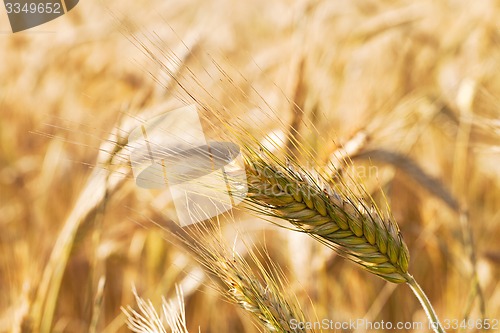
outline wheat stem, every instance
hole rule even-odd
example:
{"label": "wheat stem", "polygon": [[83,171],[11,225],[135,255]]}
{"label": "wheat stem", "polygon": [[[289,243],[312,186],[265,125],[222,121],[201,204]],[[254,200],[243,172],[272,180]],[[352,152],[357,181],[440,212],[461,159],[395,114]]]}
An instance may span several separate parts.
{"label": "wheat stem", "polygon": [[423,290],[413,277],[412,275],[406,274],[407,283],[419,301],[423,308],[430,322],[432,328],[434,332],[439,333],[446,333],[442,326],[429,300]]}

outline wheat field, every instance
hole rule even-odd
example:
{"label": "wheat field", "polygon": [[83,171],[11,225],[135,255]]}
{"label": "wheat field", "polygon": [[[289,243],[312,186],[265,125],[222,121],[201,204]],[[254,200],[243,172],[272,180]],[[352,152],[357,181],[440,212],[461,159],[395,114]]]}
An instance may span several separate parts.
{"label": "wheat field", "polygon": [[[151,300],[151,306],[161,310],[162,296],[173,309],[185,303],[185,323],[172,332],[334,332],[327,328],[293,330],[289,320],[316,322],[326,319],[338,324],[353,321],[427,324],[427,316],[407,285],[388,282],[404,282],[407,266],[428,297],[442,322],[450,324],[446,332],[500,332],[500,166],[500,2],[491,0],[387,1],[381,0],[331,1],[311,0],[289,1],[171,0],[113,1],[83,1],[65,16],[25,32],[12,34],[4,10],[0,15],[0,332],[129,332],[126,315],[138,308],[136,296]],[[139,189],[134,183],[128,160],[119,152],[135,123],[156,114],[190,104],[198,105],[208,137],[247,143],[256,141],[287,168],[290,164],[320,173],[322,178],[345,186],[344,194],[367,197],[366,212],[373,203],[399,227],[387,236],[401,248],[388,273],[346,260],[340,253],[303,233],[278,226],[280,219],[294,220],[297,208],[321,211],[327,196],[315,205],[304,200],[293,203],[284,214],[272,199],[253,200],[275,212],[264,216],[241,208],[182,231],[168,219],[173,210],[167,191]],[[337,332],[431,332],[426,326],[391,330],[365,326],[340,328]],[[308,227],[319,235],[332,225]],[[246,131],[232,137],[231,123]],[[488,322],[498,324],[488,330],[475,324]],[[388,261],[377,254],[369,259]]]}

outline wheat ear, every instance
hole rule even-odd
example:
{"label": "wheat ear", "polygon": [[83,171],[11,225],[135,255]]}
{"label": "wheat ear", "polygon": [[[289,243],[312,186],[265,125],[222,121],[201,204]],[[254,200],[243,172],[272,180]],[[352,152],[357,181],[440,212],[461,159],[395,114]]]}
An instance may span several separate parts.
{"label": "wheat ear", "polygon": [[[306,322],[304,315],[295,298],[284,293],[283,277],[276,266],[271,265],[271,271],[265,268],[256,255],[250,247],[246,248],[251,261],[250,263],[236,252],[227,248],[224,242],[215,236],[215,231],[196,226],[202,233],[198,236],[181,239],[191,251],[197,260],[211,276],[215,278],[221,293],[230,302],[237,304],[260,322],[266,332],[293,333],[305,333],[314,331],[292,326],[292,322]],[[199,238],[205,232],[209,236],[202,242],[193,239]],[[255,265],[257,269],[256,275],[250,265]]]}
{"label": "wheat ear", "polygon": [[[306,322],[297,305],[291,303],[283,294],[283,287],[278,285],[276,281],[270,276],[266,274],[263,278],[259,278],[254,274],[246,261],[235,252],[233,258],[222,261],[220,257],[215,258],[205,257],[206,264],[210,264],[209,270],[219,278],[224,286],[222,290],[224,295],[232,302],[237,304],[242,308],[247,311],[261,323],[267,332],[293,333],[306,332],[306,329],[294,328],[290,325],[294,322]],[[265,272],[260,267],[261,273]]]}
{"label": "wheat ear", "polygon": [[342,256],[355,262],[371,272],[391,282],[398,283],[408,282],[407,276],[409,260],[409,253],[397,225],[392,219],[383,216],[374,206],[370,207],[361,199],[356,196],[347,196],[345,190],[334,189],[326,183],[322,184],[309,173],[302,171],[297,171],[291,164],[283,165],[265,152],[258,154],[250,152],[246,159],[246,166],[249,188],[249,200],[257,210],[263,210],[266,214],[287,220],[296,227],[312,236],[333,249]]}
{"label": "wheat ear", "polygon": [[245,157],[248,186],[248,200],[255,211],[271,216],[287,220],[299,230],[306,233],[332,249],[342,256],[360,265],[372,273],[388,281],[396,283],[407,283],[420,302],[433,326],[435,332],[444,333],[434,309],[421,288],[408,272],[409,260],[409,252],[395,221],[389,216],[384,217],[374,204],[370,207],[360,196],[349,190],[345,184],[334,187],[307,172],[291,162],[283,163],[274,155],[263,149],[258,153],[248,147]]}

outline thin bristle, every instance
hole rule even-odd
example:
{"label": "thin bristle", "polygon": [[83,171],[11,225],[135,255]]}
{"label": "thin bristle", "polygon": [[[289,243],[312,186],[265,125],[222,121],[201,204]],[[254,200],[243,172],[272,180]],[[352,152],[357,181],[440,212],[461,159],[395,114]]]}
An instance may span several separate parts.
{"label": "thin bristle", "polygon": [[166,299],[162,298],[162,312],[158,311],[150,300],[146,300],[140,297],[134,287],[133,290],[134,296],[137,304],[138,310],[134,310],[131,306],[127,306],[127,308],[121,308],[127,319],[127,326],[132,332],[139,333],[164,333],[168,332],[177,333],[189,333],[186,326],[185,309],[182,290],[178,287],[176,288],[177,296],[176,302],[172,300],[168,302]]}

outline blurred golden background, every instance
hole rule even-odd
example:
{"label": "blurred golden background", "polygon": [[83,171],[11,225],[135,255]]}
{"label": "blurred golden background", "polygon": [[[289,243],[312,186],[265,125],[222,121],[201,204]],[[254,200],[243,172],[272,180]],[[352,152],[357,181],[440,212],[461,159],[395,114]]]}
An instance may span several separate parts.
{"label": "blurred golden background", "polygon": [[[84,1],[61,18],[30,30],[12,35],[3,8],[0,14],[0,332],[126,332],[125,318],[119,307],[134,303],[131,285],[136,285],[139,294],[159,304],[161,296],[175,296],[175,283],[183,287],[189,332],[257,332],[262,329],[245,312],[218,295],[190,254],[167,240],[151,220],[162,223],[163,198],[137,189],[130,177],[111,176],[98,183],[86,183],[96,172],[124,166],[99,164],[97,156],[115,128],[127,129],[121,120],[124,115],[136,116],[160,106],[165,109],[200,101],[232,118],[246,117],[249,128],[263,132],[291,131],[320,165],[343,144],[371,194],[382,203],[381,186],[410,250],[412,272],[427,293],[441,319],[500,318],[500,147],[500,2],[491,0],[394,1],[374,0],[338,1],[232,1],[228,0],[148,1]],[[407,286],[392,285],[356,267],[306,236],[282,229],[242,213],[237,216],[238,227],[286,273],[289,286],[309,318],[328,318],[338,322],[365,318],[372,321],[426,321],[425,314]],[[229,247],[236,235],[228,230]]]}

